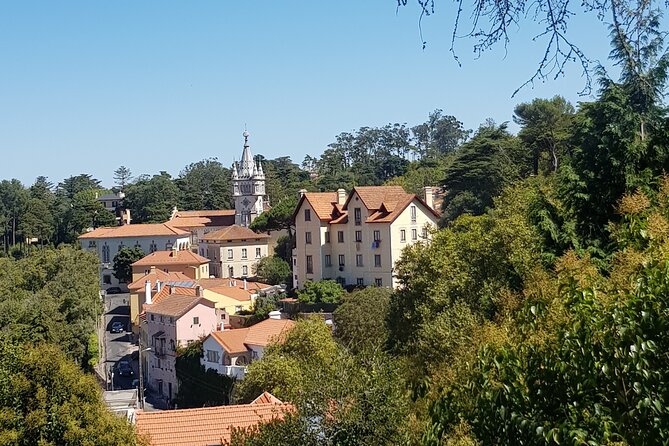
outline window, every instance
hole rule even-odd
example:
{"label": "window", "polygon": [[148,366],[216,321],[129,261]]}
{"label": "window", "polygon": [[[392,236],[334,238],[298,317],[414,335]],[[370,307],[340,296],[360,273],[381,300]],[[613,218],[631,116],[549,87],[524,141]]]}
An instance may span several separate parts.
{"label": "window", "polygon": [[233,266],[229,266],[228,269],[228,277],[234,277],[234,268]]}
{"label": "window", "polygon": [[311,210],[309,209],[305,209],[304,212],[304,220],[307,221],[311,221]]}
{"label": "window", "polygon": [[169,251],[170,250],[172,249],[173,245],[172,243],[168,241],[165,246],[165,250]]}
{"label": "window", "polygon": [[331,232],[327,231],[325,233],[325,243],[330,243],[330,233]]}
{"label": "window", "polygon": [[382,278],[375,278],[375,286],[378,287],[382,287],[383,285],[383,283]]}
{"label": "window", "polygon": [[106,245],[102,247],[103,263],[110,263],[110,251],[109,246],[106,246]]}
{"label": "window", "polygon": [[331,267],[332,264],[331,259],[331,255],[325,255],[324,262],[325,266],[327,267]]}
{"label": "window", "polygon": [[255,250],[255,254],[256,258],[260,258],[261,256],[261,248],[256,248]]}
{"label": "window", "polygon": [[381,255],[377,254],[374,257],[374,261],[375,267],[381,267]]}
{"label": "window", "polygon": [[151,253],[152,253],[158,250],[157,243],[156,245],[155,241],[152,241],[150,245],[150,249],[149,249]]}
{"label": "window", "polygon": [[406,240],[406,230],[402,229],[401,231],[400,229],[400,240],[401,242],[405,242]]}
{"label": "window", "polygon": [[338,231],[338,241],[339,243],[343,243],[344,241],[344,232],[342,231]]}
{"label": "window", "polygon": [[417,229],[412,229],[412,240],[417,240]]}
{"label": "window", "polygon": [[234,259],[233,258],[233,249],[228,249],[227,252],[227,256],[228,260]]}
{"label": "window", "polygon": [[306,270],[307,274],[313,274],[313,258],[311,255],[307,255],[306,258]]}
{"label": "window", "polygon": [[170,324],[173,324],[174,321],[172,316],[171,318],[170,316],[169,320]]}
{"label": "window", "polygon": [[105,274],[107,275],[103,275],[103,284],[110,285],[111,285],[111,275]]}
{"label": "window", "polygon": [[345,266],[345,256],[342,254],[341,253],[338,257],[339,265],[341,267]]}
{"label": "window", "polygon": [[241,307],[243,306],[237,305],[239,306],[235,306],[235,313],[237,313],[241,312],[243,308]]}
{"label": "window", "polygon": [[362,240],[362,231],[358,230],[356,230],[355,233],[355,241],[357,242],[361,242]]}
{"label": "window", "polygon": [[92,240],[90,241],[89,242],[88,247],[91,248],[95,248],[96,246],[96,241]]}
{"label": "window", "polygon": [[380,230],[375,230],[374,229],[373,234],[374,241],[380,241],[381,239],[381,237]]}
{"label": "window", "polygon": [[336,280],[336,282],[340,284],[342,287],[346,286],[346,279],[342,277],[337,277]]}
{"label": "window", "polygon": [[199,317],[193,317],[193,325],[199,325]]}
{"label": "window", "polygon": [[311,232],[305,232],[305,243],[307,244],[311,244],[312,242]]}
{"label": "window", "polygon": [[119,251],[119,252],[125,247],[123,243],[120,243],[118,246],[117,251]]}
{"label": "window", "polygon": [[359,255],[356,255],[356,266],[358,267],[362,267],[363,265],[363,256],[361,254],[357,254]]}
{"label": "window", "polygon": [[243,276],[247,276],[248,274],[248,267],[247,265],[243,265],[242,268],[242,274]]}
{"label": "window", "polygon": [[357,278],[356,281],[356,285],[360,286],[364,286],[364,278]]}
{"label": "window", "polygon": [[207,350],[207,355],[206,353],[207,358],[207,362],[218,363],[219,361],[219,352],[214,350]]}
{"label": "window", "polygon": [[243,259],[247,259],[247,250],[246,248],[242,248],[241,258]]}
{"label": "window", "polygon": [[361,225],[361,209],[359,208],[355,208],[354,211],[354,217],[355,225],[357,226]]}
{"label": "window", "polygon": [[413,205],[410,207],[411,221],[412,223],[416,223],[417,219],[416,207],[417,206]]}
{"label": "window", "polygon": [[154,321],[155,319],[155,318],[154,314],[151,314],[151,321]]}
{"label": "window", "polygon": [[422,237],[423,239],[427,239],[428,235],[428,231],[427,227],[423,227],[422,230]]}

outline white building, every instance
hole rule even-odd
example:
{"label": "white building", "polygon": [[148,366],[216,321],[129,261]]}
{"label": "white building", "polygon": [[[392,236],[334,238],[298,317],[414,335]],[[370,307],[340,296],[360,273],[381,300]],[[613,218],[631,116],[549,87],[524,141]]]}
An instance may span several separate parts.
{"label": "white building", "polygon": [[204,249],[205,255],[210,261],[209,270],[211,275],[217,278],[241,278],[254,276],[253,267],[260,259],[268,255],[268,235],[254,232],[248,228],[234,225],[223,229],[205,234],[200,241],[200,248]]}
{"label": "white building", "polygon": [[158,224],[135,224],[106,228],[98,228],[79,237],[80,246],[83,250],[96,253],[101,262],[100,281],[102,289],[121,285],[113,273],[113,260],[117,253],[125,247],[138,247],[146,254],[161,250],[171,251],[174,247],[178,250],[185,250],[190,248],[190,233],[186,231],[162,223]]}
{"label": "white building", "polygon": [[235,224],[245,227],[248,227],[253,220],[265,210],[265,178],[261,163],[254,160],[248,142],[249,133],[245,131],[243,135],[244,137],[244,146],[241,161],[233,164],[232,169],[233,195],[235,202]]}
{"label": "white building", "polygon": [[432,188],[425,188],[426,196],[424,200],[414,194],[408,194],[399,186],[370,186],[354,188],[348,196],[342,188],[336,192],[314,193],[300,192],[301,196],[294,214],[295,230],[295,247],[293,251],[293,271],[295,287],[302,288],[306,281],[333,279],[344,285],[396,287],[397,283],[392,270],[405,247],[417,242],[428,239],[430,228],[437,226],[439,215],[433,208]]}

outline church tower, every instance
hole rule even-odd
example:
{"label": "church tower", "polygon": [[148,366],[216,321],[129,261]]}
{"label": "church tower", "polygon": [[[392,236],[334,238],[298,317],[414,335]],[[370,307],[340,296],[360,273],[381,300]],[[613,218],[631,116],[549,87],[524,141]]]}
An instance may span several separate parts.
{"label": "church tower", "polygon": [[265,178],[261,163],[253,159],[248,141],[249,133],[244,130],[244,144],[242,156],[240,162],[235,162],[232,167],[233,198],[235,201],[235,224],[245,227],[248,227],[255,218],[262,213],[264,208],[265,186]]}

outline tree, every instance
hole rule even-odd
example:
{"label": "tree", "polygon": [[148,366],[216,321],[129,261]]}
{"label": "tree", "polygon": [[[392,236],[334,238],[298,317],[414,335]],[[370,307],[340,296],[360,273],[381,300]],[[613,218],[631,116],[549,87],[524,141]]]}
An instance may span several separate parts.
{"label": "tree", "polygon": [[513,181],[521,179],[524,174],[529,173],[529,162],[522,154],[517,138],[508,133],[506,123],[499,126],[492,124],[480,128],[473,138],[462,146],[446,169],[443,183],[446,193],[444,200],[444,219],[448,222],[452,221],[460,215],[466,213],[473,215],[480,215],[492,206],[494,198],[499,195],[504,187]]}
{"label": "tree", "polygon": [[178,408],[194,408],[230,404],[230,396],[232,391],[233,379],[227,376],[218,374],[214,369],[205,370],[200,360],[203,355],[202,340],[198,340],[183,348],[178,348],[175,364],[175,372],[180,386],[174,402]]}
{"label": "tree", "polygon": [[36,346],[14,344],[2,339],[0,345],[0,410],[3,414],[0,424],[0,442],[4,444],[27,445],[89,444],[113,446],[118,444],[131,445],[141,444],[132,427],[123,417],[118,417],[108,410],[104,403],[97,383],[93,377],[85,374],[65,358],[56,346],[40,344]]}
{"label": "tree", "polygon": [[231,171],[223,166],[216,158],[210,158],[189,165],[183,170],[175,181],[180,193],[180,208],[184,210],[209,210],[228,209],[232,206],[231,177]]}
{"label": "tree", "polygon": [[115,255],[113,260],[114,276],[122,283],[127,283],[132,282],[132,264],[145,256],[144,253],[140,247],[124,247]]}
{"label": "tree", "polygon": [[81,174],[67,178],[58,184],[56,191],[57,194],[72,200],[77,193],[88,190],[100,189],[100,181],[87,174]]}
{"label": "tree", "polygon": [[281,157],[274,159],[265,159],[261,155],[259,159],[262,164],[266,179],[266,189],[270,204],[275,205],[286,199],[292,199],[296,196],[296,192],[301,189],[311,189],[313,186],[310,181],[310,176],[309,171],[302,169],[287,156]]}
{"label": "tree", "polygon": [[172,210],[176,207],[179,202],[179,190],[172,180],[170,175],[166,172],[163,172],[150,178],[145,177],[141,177],[133,183],[127,186],[124,202],[125,206],[130,210],[134,223],[161,223],[167,221],[171,216]]}
{"label": "tree", "polygon": [[10,180],[12,181],[4,180],[0,183],[0,221],[4,227],[4,242],[5,252],[9,251],[7,247],[16,245],[21,216],[25,210],[28,198],[28,194],[22,183],[15,179]]}
{"label": "tree", "polygon": [[518,135],[525,145],[532,150],[532,162],[534,175],[538,175],[539,171],[540,161],[545,163],[543,156],[549,156],[548,165],[541,170],[556,172],[559,165],[559,159],[567,155],[568,149],[568,140],[571,135],[571,125],[574,112],[573,106],[561,96],[556,96],[551,99],[535,99],[529,103],[521,103],[514,108],[514,121],[522,127]]}
{"label": "tree", "polygon": [[454,152],[459,146],[467,140],[471,130],[465,130],[463,124],[453,116],[447,116],[443,115],[443,110],[437,109],[429,114],[428,120],[424,123],[411,128],[414,139],[415,152],[423,159],[430,158],[434,159]]}
{"label": "tree", "polygon": [[268,211],[262,212],[251,224],[249,228],[257,232],[266,232],[284,230],[288,231],[289,237],[292,237],[293,214],[297,205],[297,199],[296,194],[285,198],[279,202]]}
{"label": "tree", "polygon": [[113,177],[117,186],[122,192],[129,183],[132,179],[132,174],[130,169],[124,166],[120,166],[119,168],[114,171],[114,175]]}
{"label": "tree", "polygon": [[300,302],[311,303],[338,303],[345,293],[345,291],[339,283],[333,280],[322,280],[317,282],[311,281],[307,281],[305,284],[304,289],[298,291],[298,298]]}
{"label": "tree", "polygon": [[50,209],[45,201],[37,198],[32,198],[28,200],[26,210],[20,223],[19,228],[22,235],[28,239],[37,238],[41,246],[51,241],[54,233],[54,220]]}
{"label": "tree", "polygon": [[109,227],[117,224],[115,215],[102,204],[97,198],[108,191],[97,189],[95,190],[86,190],[76,193],[72,200],[71,204],[70,223],[76,237],[88,228]]}
{"label": "tree", "polygon": [[384,349],[388,338],[388,330],[386,326],[386,321],[389,315],[390,297],[392,290],[385,288],[368,287],[362,290],[357,290],[343,298],[341,304],[333,313],[335,330],[334,334],[337,339],[354,352],[362,352],[373,355],[376,350]]}
{"label": "tree", "polygon": [[270,257],[265,257],[259,260],[254,266],[254,273],[261,282],[273,285],[283,284],[287,284],[291,283],[292,271],[290,265],[284,260],[275,256]]}

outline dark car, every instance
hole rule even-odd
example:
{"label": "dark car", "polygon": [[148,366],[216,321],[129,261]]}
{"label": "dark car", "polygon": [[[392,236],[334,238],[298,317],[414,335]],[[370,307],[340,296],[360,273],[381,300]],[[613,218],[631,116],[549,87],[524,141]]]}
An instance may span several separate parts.
{"label": "dark car", "polygon": [[122,292],[122,290],[118,287],[111,287],[106,290],[106,294],[121,294]]}
{"label": "dark car", "polygon": [[110,331],[112,333],[120,333],[124,331],[124,327],[125,328],[123,323],[119,321],[116,321],[112,323]]}
{"label": "dark car", "polygon": [[121,376],[133,376],[134,374],[129,362],[124,360],[117,362],[117,366],[118,374]]}

